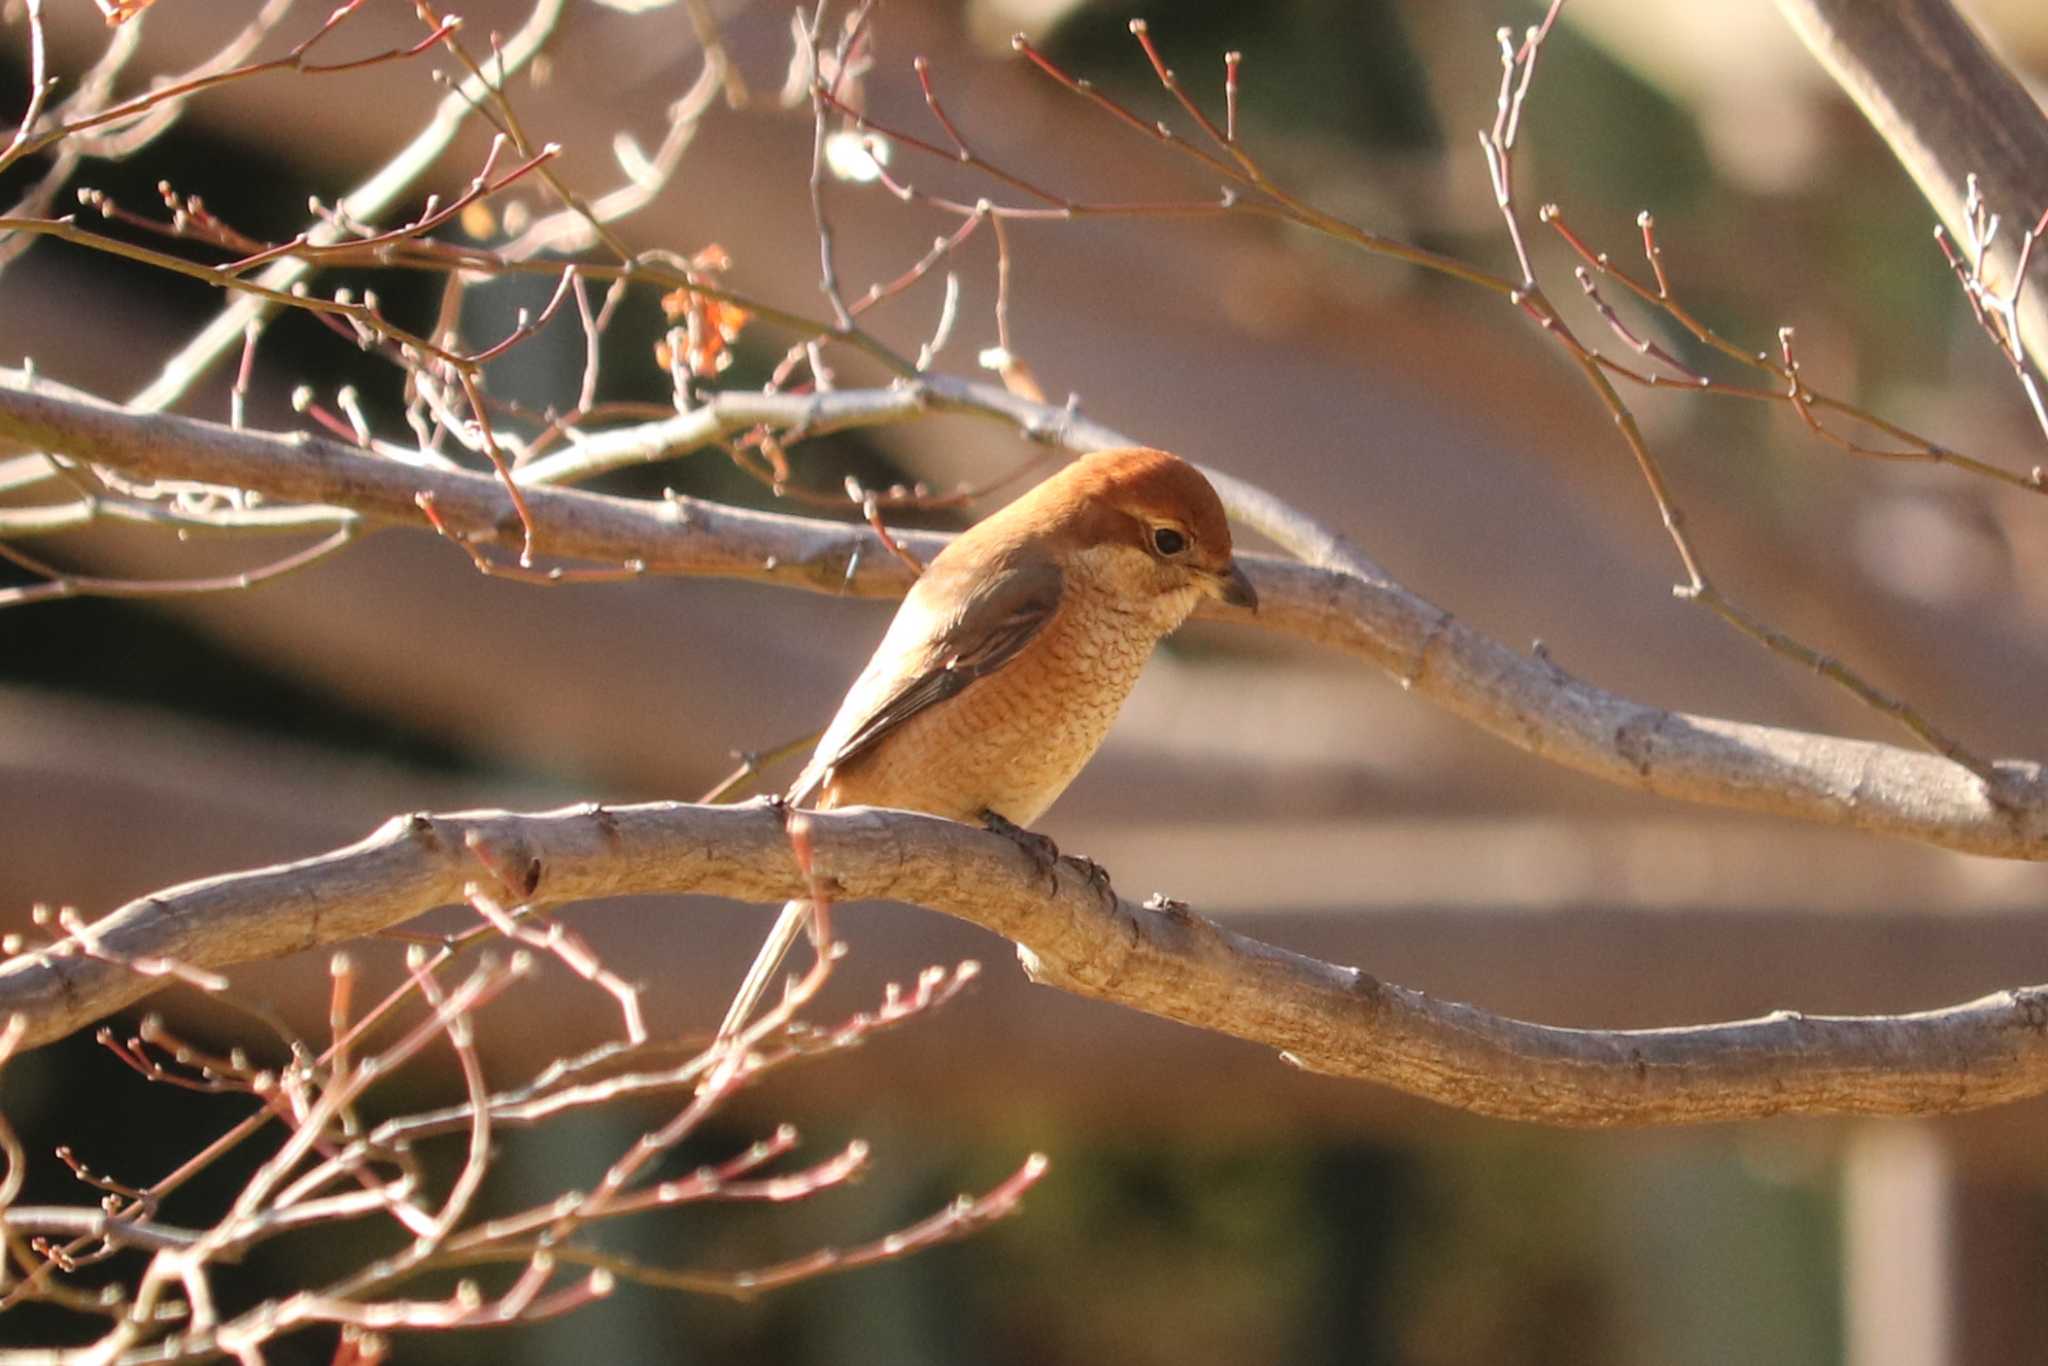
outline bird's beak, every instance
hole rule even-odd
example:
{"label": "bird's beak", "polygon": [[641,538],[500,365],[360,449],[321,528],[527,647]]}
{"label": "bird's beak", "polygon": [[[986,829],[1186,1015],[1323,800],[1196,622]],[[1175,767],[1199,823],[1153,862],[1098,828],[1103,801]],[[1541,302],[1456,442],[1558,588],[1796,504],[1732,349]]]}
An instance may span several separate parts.
{"label": "bird's beak", "polygon": [[1258,596],[1252,584],[1241,568],[1233,562],[1228,572],[1217,576],[1215,582],[1216,594],[1223,602],[1256,612],[1258,608]]}

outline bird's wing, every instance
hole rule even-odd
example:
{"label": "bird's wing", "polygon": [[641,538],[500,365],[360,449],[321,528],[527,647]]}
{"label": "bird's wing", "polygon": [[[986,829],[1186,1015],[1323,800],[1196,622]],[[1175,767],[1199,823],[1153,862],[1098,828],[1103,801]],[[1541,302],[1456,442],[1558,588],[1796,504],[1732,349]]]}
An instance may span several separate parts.
{"label": "bird's wing", "polygon": [[[835,769],[865,753],[918,713],[955,695],[975,681],[1004,667],[1041,631],[1060,606],[1063,579],[1057,564],[1042,561],[1005,568],[974,587],[957,609],[939,620],[917,615],[918,602],[907,602],[873,660],[852,688],[813,757],[791,790],[791,799],[800,803],[813,798]],[[944,597],[942,589],[913,595],[920,599]],[[897,638],[907,628],[910,638]]]}

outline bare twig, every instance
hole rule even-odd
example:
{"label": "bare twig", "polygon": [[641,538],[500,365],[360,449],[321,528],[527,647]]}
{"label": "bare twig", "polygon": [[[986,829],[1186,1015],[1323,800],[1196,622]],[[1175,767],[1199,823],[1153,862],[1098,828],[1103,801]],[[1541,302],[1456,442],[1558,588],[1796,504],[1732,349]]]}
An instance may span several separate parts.
{"label": "bare twig", "polygon": [[[1643,252],[1652,272],[1653,282],[1646,283],[1617,266],[1606,252],[1596,252],[1568,223],[1556,204],[1545,204],[1538,214],[1581,259],[1580,283],[1610,325],[1637,352],[1651,355],[1680,372],[1677,383],[1706,392],[1792,406],[1812,435],[1850,454],[1865,458],[1945,464],[1972,475],[2033,492],[2043,488],[2037,479],[1955,450],[1813,386],[1802,377],[1797,380],[1782,354],[1747,349],[1718,335],[1684,304],[1671,286],[1653,216],[1646,211],[1638,215]],[[1696,339],[1730,361],[1768,376],[1772,383],[1765,387],[1746,386],[1712,379],[1629,331],[1600,297],[1594,277],[1611,278],[1637,299],[1664,314]],[[1873,447],[1840,434],[1819,417],[1828,412],[1878,432],[1901,444],[1896,448]],[[1636,375],[1601,357],[1601,363],[1612,372],[1648,386],[1674,382],[1659,375]],[[1962,272],[1961,262],[1951,260],[1952,267]]]}
{"label": "bare twig", "polygon": [[[314,268],[310,261],[286,257],[264,268],[255,282],[264,290],[233,299],[164,366],[156,380],[134,395],[132,406],[145,411],[160,411],[178,400],[201,375],[242,340],[248,323],[269,315],[280,295],[289,298],[291,288]],[[366,181],[339,202],[337,212],[357,221],[375,218],[429,168],[459,132],[487,84],[478,72],[443,99],[420,132]],[[499,48],[499,74],[522,69],[554,32],[567,0],[535,0],[527,19]],[[339,240],[339,230],[323,224],[308,233],[309,244],[322,244]]]}
{"label": "bare twig", "polygon": [[0,557],[43,577],[42,583],[0,589],[0,608],[78,596],[129,598],[181,596],[243,590],[308,566],[344,548],[360,534],[354,526],[343,526],[314,544],[256,568],[226,575],[201,578],[162,580],[132,580],[73,573],[54,567],[0,541]]}
{"label": "bare twig", "polygon": [[[1009,1177],[981,1197],[960,1196],[934,1215],[867,1243],[848,1248],[823,1248],[774,1265],[730,1272],[677,1271],[651,1267],[629,1256],[577,1247],[559,1253],[562,1260],[599,1269],[618,1278],[654,1287],[722,1295],[743,1301],[792,1283],[890,1261],[969,1234],[992,1221],[1014,1213],[1022,1197],[1050,1167],[1044,1154],[1033,1154]],[[517,1244],[492,1253],[472,1253],[449,1264],[483,1264],[525,1251]]]}

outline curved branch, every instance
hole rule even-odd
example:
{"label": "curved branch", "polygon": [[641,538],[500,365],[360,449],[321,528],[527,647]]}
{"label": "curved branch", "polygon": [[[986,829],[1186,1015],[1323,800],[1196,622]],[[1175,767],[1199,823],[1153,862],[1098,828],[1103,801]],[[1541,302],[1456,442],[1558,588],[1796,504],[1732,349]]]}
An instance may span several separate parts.
{"label": "curved branch", "polygon": [[[1402,586],[1334,533],[1245,481],[1210,471],[1232,512],[1312,563],[1244,556],[1262,604],[1258,617],[1212,603],[1202,614],[1254,624],[1345,651],[1384,669],[1405,687],[1530,753],[1603,779],[1664,796],[1898,836],[1967,853],[2048,861],[2048,782],[2039,763],[2003,763],[2001,800],[1993,800],[1978,777],[1944,758],[1888,745],[1665,710],[1604,691],[1478,632]],[[466,539],[518,546],[526,530],[502,483],[491,475],[401,464],[318,436],[269,435],[176,416],[134,414],[13,371],[0,370],[0,434],[140,477],[197,480],[259,491],[270,499],[332,505],[387,523],[425,526],[418,499],[428,494],[441,525]],[[894,597],[906,589],[908,574],[866,526],[745,510],[684,497],[652,502],[542,486],[524,493],[537,553],[670,573],[728,577],[849,595]],[[840,422],[894,420],[926,408],[974,411],[1018,422],[1028,433],[1081,450],[1118,441],[1107,428],[986,386],[936,376],[920,386],[777,400],[783,421],[810,430]],[[719,401],[752,421],[772,421],[769,395]],[[894,537],[924,561],[944,542],[931,533],[899,532]]]}
{"label": "curved branch", "polygon": [[1899,1016],[1811,1017],[1785,1012],[1750,1021],[1656,1030],[1577,1030],[1525,1023],[1397,986],[1230,932],[1172,901],[1132,905],[1059,864],[1049,890],[1043,865],[1008,838],[928,815],[863,808],[811,815],[811,868],[796,867],[781,812],[762,802],[734,808],[662,803],[620,808],[582,807],[528,816],[497,811],[397,817],[356,845],[303,861],[185,884],[130,903],[90,927],[86,939],[23,955],[0,968],[0,1010],[27,1015],[26,1043],[42,1043],[152,992],[160,982],[127,965],[147,959],[213,968],[351,939],[462,898],[465,883],[498,878],[521,900],[555,903],[616,895],[695,892],[773,903],[808,892],[824,878],[838,899],[889,899],[929,905],[1016,940],[1028,973],[1039,982],[1280,1049],[1297,1066],[1363,1080],[1495,1117],[1578,1127],[1716,1122],[1781,1114],[1924,1114],[1976,1109],[2048,1092],[2048,987],[2029,987],[1930,1012]]}

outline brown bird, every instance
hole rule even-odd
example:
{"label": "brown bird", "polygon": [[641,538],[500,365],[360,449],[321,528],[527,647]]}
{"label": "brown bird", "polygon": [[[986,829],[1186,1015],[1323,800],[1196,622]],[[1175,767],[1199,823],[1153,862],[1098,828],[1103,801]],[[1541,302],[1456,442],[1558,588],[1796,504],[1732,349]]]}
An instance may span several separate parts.
{"label": "brown bird", "polygon": [[[1005,829],[1037,821],[1093,755],[1157,642],[1178,627],[1205,596],[1256,610],[1256,593],[1234,559],[1223,506],[1207,480],[1191,464],[1163,451],[1133,447],[1085,456],[956,538],[925,568],[788,794],[790,802],[823,810],[862,804],[907,809]],[[810,914],[808,901],[788,902],[721,1026],[720,1038],[738,1031]]]}

